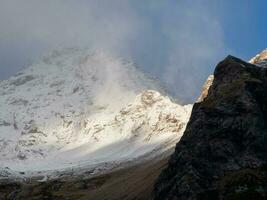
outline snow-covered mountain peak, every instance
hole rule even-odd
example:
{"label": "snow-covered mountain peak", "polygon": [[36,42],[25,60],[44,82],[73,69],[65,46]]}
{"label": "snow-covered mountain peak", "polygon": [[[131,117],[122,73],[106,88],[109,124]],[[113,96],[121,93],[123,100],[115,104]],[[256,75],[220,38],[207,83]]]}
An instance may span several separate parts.
{"label": "snow-covered mountain peak", "polygon": [[61,51],[54,51],[40,61],[7,80],[0,82],[0,159],[2,167],[8,167],[15,170],[26,170],[31,171],[64,168],[72,165],[76,166],[80,163],[95,164],[104,162],[119,161],[136,158],[156,150],[170,148],[180,139],[190,114],[191,106],[181,106],[174,103],[168,98],[155,91],[161,91],[159,84],[135,67],[133,63],[107,54],[103,52],[91,52],[87,50],[73,49],[65,49]]}
{"label": "snow-covered mountain peak", "polygon": [[256,55],[256,56],[251,59],[250,60],[249,62],[253,64],[264,65],[266,65],[267,63],[267,49],[264,50],[260,53]]}

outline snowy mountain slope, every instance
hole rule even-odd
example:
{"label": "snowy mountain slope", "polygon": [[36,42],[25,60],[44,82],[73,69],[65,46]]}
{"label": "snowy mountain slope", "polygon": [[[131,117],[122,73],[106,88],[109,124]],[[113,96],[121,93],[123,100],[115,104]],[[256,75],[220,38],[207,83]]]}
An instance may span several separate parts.
{"label": "snowy mountain slope", "polygon": [[264,64],[262,65],[266,64],[267,60],[266,62],[267,58],[267,49],[264,50],[249,60],[250,63],[259,65]]}
{"label": "snowy mountain slope", "polygon": [[[22,171],[37,171],[58,169],[76,165],[93,164],[137,158],[159,148],[169,148],[175,144],[183,132],[191,111],[191,106],[181,106],[174,103],[167,97],[153,90],[160,90],[160,87],[155,80],[149,78],[135,67],[132,63],[106,54],[102,52],[91,52],[87,50],[73,49],[65,49],[61,51],[54,51],[38,63],[33,65],[7,80],[0,82],[0,159],[1,167],[8,167],[13,170]],[[167,143],[172,145],[164,147]]]}
{"label": "snowy mountain slope", "polygon": [[267,49],[264,50],[258,54],[254,57],[249,60],[250,63],[263,67],[267,67]]}

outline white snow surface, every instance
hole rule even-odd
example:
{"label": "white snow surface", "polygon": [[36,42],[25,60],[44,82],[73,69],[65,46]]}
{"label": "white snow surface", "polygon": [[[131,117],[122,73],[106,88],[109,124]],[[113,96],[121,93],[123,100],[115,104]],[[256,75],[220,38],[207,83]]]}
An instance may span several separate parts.
{"label": "white snow surface", "polygon": [[0,167],[17,172],[21,171],[33,173],[43,171],[63,170],[70,167],[96,165],[103,163],[121,162],[136,159],[140,157],[169,149],[177,143],[182,135],[190,115],[192,105],[181,106],[175,103],[155,90],[161,90],[159,84],[136,68],[133,63],[107,54],[100,51],[96,52],[72,48],[52,52],[37,63],[22,71],[15,76],[0,82]]}
{"label": "white snow surface", "polygon": [[255,64],[260,66],[265,67],[267,66],[267,49],[264,50],[260,53],[255,56],[249,60],[250,63]]}

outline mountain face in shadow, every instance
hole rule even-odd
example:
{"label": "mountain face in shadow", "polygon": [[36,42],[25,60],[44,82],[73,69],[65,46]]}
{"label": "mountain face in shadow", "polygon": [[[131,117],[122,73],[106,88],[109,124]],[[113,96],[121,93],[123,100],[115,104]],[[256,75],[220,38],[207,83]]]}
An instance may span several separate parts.
{"label": "mountain face in shadow", "polygon": [[266,62],[254,63],[248,63],[232,56],[228,56],[222,61],[217,66],[214,73],[214,80],[210,87],[207,95],[201,102],[195,103],[189,122],[183,136],[177,145],[174,153],[169,161],[168,167],[161,173],[155,185],[154,192],[154,199],[159,200],[169,199],[190,200],[210,200],[223,199],[231,200],[248,199],[258,200],[267,198],[267,106],[267,73]]}

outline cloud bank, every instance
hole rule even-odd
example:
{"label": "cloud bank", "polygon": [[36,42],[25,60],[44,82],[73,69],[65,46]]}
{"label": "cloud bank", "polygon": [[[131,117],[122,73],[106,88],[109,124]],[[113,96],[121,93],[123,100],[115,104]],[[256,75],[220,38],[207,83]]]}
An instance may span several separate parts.
{"label": "cloud bank", "polygon": [[224,56],[226,47],[224,47],[222,26],[220,22],[220,14],[216,12],[217,8],[212,0],[199,1],[199,0],[190,1],[158,0],[160,1],[144,0],[72,0],[0,0],[0,25],[1,29],[0,36],[0,79],[6,78],[50,50],[62,47],[80,46],[95,49],[101,48],[124,57],[130,58],[147,72],[157,77],[166,84],[168,89],[185,102],[193,101],[198,95],[203,82],[208,74],[212,72],[215,63]]}

